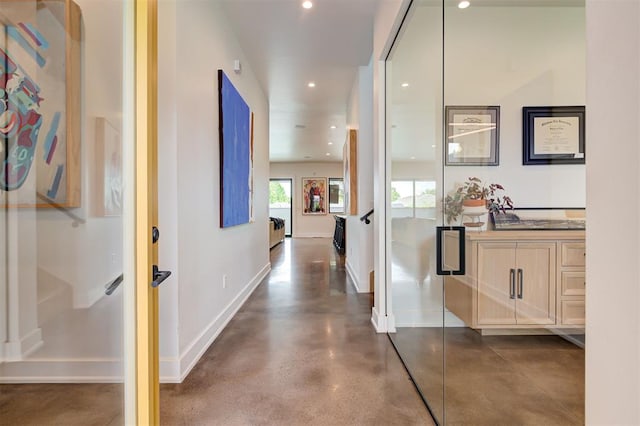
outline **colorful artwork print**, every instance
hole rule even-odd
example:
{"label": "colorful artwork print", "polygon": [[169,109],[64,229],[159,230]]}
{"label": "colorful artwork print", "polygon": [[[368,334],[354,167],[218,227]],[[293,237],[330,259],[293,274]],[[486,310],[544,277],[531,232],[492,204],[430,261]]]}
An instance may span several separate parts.
{"label": "colorful artwork print", "polygon": [[249,107],[223,71],[219,69],[218,73],[219,107],[220,166],[220,226],[224,228],[249,223],[252,219],[252,172],[253,145],[251,139],[251,116]]}
{"label": "colorful artwork print", "polygon": [[[72,152],[69,133],[80,127],[69,126],[68,119],[73,115],[69,109],[67,57],[67,32],[65,16],[67,3],[59,1],[46,2],[46,7],[36,7],[30,2],[3,2],[2,12],[6,19],[0,25],[0,205],[21,206],[45,206],[51,204],[62,206],[75,206],[79,200],[79,190],[70,186],[78,179],[69,174],[69,158]],[[77,96],[79,91],[75,90],[70,96]]]}
{"label": "colorful artwork print", "polygon": [[17,65],[10,59],[0,47],[0,133],[4,155],[3,169],[0,178],[0,186],[5,192],[17,189],[24,183],[32,164],[38,133],[42,124],[42,117],[38,111],[42,100],[39,96],[40,89],[28,76],[19,74]]}
{"label": "colorful artwork print", "polygon": [[322,215],[326,214],[326,178],[302,178],[302,185],[303,215]]}

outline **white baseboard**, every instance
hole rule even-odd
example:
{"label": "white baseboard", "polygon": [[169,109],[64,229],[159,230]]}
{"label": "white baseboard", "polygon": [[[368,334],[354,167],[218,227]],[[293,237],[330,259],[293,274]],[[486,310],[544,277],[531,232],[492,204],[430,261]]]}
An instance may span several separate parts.
{"label": "white baseboard", "polygon": [[10,342],[5,342],[3,345],[3,356],[2,360],[8,362],[18,362],[37,350],[43,345],[41,328],[34,328],[34,329],[18,341]]}
{"label": "white baseboard", "polygon": [[387,331],[387,326],[386,317],[380,315],[376,307],[372,307],[372,314],[371,321],[374,327],[378,333],[386,333]]}
{"label": "white baseboard", "polygon": [[297,238],[333,238],[333,233],[297,233],[292,237]]}
{"label": "white baseboard", "polygon": [[[0,383],[123,383],[123,369],[122,360],[118,359],[99,358],[89,359],[39,359],[35,358],[23,361],[0,363]],[[194,341],[189,346],[178,358],[160,358],[160,382],[165,383],[181,383],[211,344],[270,271],[272,266],[268,263],[260,271]],[[36,329],[22,340],[27,344],[36,340],[40,329]],[[16,342],[16,347],[22,346]],[[5,343],[5,350],[9,349]]]}
{"label": "white baseboard", "polygon": [[271,270],[271,266],[268,262],[227,306],[202,332],[198,337],[193,340],[178,358],[161,358],[160,363],[160,381],[163,383],[181,383],[187,376],[208,348],[215,340],[257,287]]}
{"label": "white baseboard", "polygon": [[393,333],[396,332],[396,325],[397,327],[396,320],[394,314],[390,314],[388,313],[386,319],[387,317],[387,330],[385,330],[389,333]]}
{"label": "white baseboard", "polygon": [[[443,328],[442,311],[418,312],[420,311],[412,313],[402,312],[396,314],[397,320],[396,327],[407,328]],[[444,318],[444,327],[466,327],[463,321],[449,311],[446,310]]]}
{"label": "white baseboard", "polygon": [[17,362],[7,362],[0,364],[0,383],[6,384],[11,383],[123,383],[123,369],[122,360],[118,359],[34,359]]}
{"label": "white baseboard", "polygon": [[354,271],[354,270],[348,258],[347,259],[345,263],[345,268],[352,282],[355,289],[358,293],[364,293],[369,292],[362,289],[361,288],[357,275]]}
{"label": "white baseboard", "polygon": [[159,364],[159,374],[161,383],[181,383],[180,362],[180,357],[160,357]]}

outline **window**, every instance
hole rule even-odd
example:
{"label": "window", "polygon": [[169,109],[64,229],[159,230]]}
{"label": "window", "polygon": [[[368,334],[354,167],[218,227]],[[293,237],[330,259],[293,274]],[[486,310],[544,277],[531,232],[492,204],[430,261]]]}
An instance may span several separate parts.
{"label": "window", "polygon": [[420,180],[412,179],[414,180],[393,180],[391,183],[391,199],[392,217],[407,217],[430,218],[435,218],[436,208],[436,181]]}
{"label": "window", "polygon": [[285,219],[285,236],[292,236],[292,180],[289,178],[283,178],[281,179],[270,179],[269,186],[269,217],[275,217]]}
{"label": "window", "polygon": [[329,178],[329,213],[345,213],[344,204],[344,183],[343,178]]}
{"label": "window", "polygon": [[283,185],[284,182],[279,181],[271,180],[269,184],[270,193],[269,200],[269,208],[286,208],[290,207],[291,203],[290,185]]}

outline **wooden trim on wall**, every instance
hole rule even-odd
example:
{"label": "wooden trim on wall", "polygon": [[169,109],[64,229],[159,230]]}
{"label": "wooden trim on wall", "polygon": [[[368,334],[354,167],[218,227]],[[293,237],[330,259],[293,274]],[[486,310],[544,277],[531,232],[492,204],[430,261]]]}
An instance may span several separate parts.
{"label": "wooden trim on wall", "polygon": [[345,193],[348,199],[347,206],[349,215],[358,215],[358,159],[357,155],[358,151],[357,146],[358,145],[357,130],[353,129],[348,129],[347,138],[343,162],[344,162],[345,176],[344,175]]}

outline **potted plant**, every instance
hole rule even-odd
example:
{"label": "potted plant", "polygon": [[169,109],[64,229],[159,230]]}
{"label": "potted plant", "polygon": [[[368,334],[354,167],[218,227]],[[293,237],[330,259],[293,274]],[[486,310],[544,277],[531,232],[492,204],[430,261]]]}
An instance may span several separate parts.
{"label": "potted plant", "polygon": [[[455,222],[459,216],[463,216],[465,212],[471,212],[475,215],[486,213],[488,211],[493,213],[504,212],[508,209],[513,209],[513,202],[509,196],[503,195],[504,187],[500,184],[493,183],[489,184],[482,183],[482,180],[476,177],[470,177],[464,184],[445,197],[444,202],[444,210],[447,222],[450,223]],[[471,222],[464,225],[477,227],[483,225],[483,222]]]}

